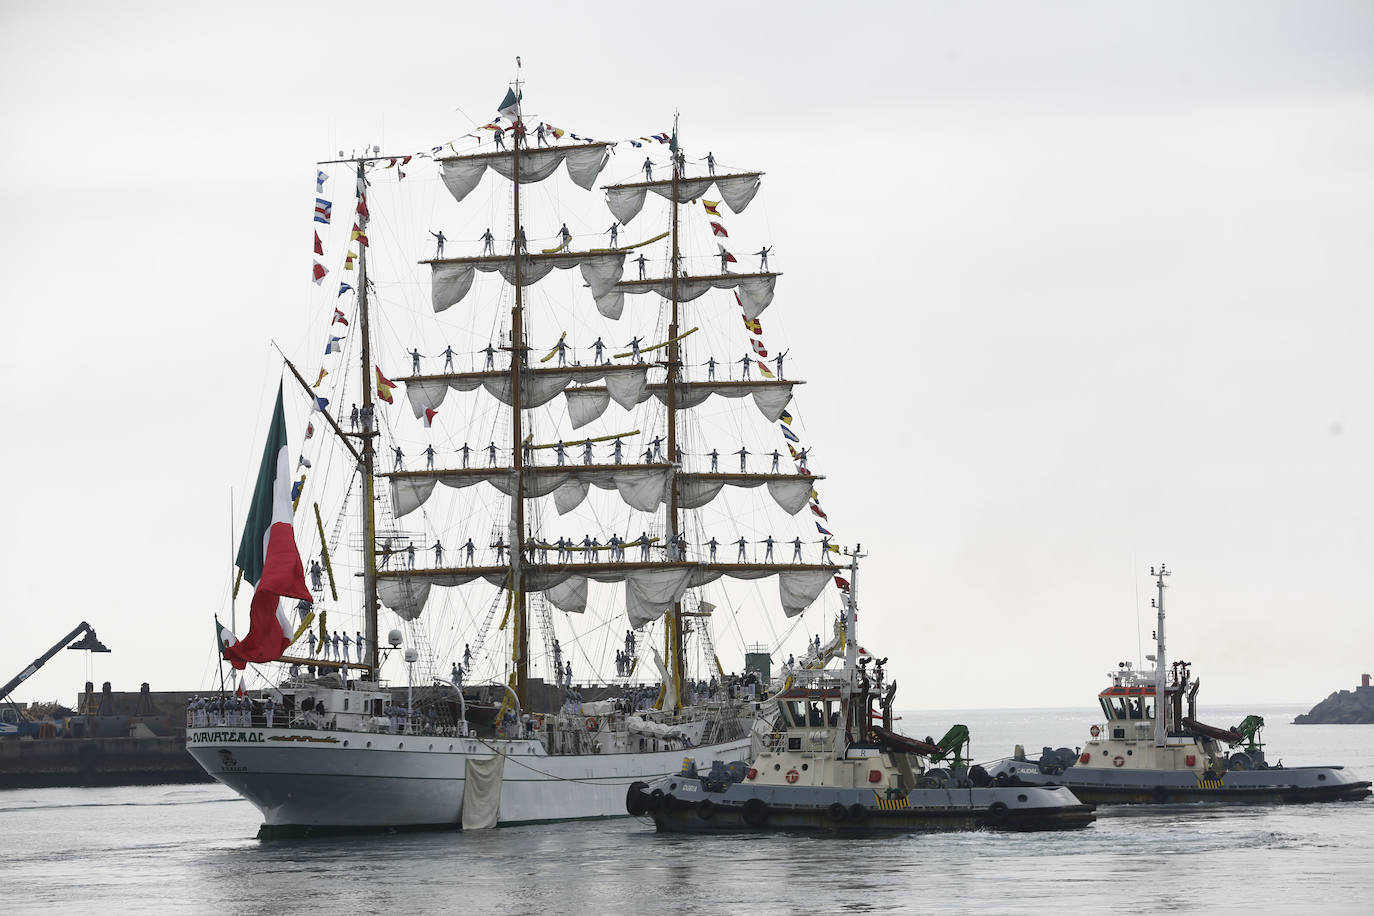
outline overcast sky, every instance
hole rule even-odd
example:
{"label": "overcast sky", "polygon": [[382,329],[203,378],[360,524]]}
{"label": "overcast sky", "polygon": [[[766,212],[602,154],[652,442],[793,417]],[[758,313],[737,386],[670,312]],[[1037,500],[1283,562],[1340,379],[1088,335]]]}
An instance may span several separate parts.
{"label": "overcast sky", "polygon": [[[894,658],[902,708],[1085,705],[1150,630],[1148,566],[1171,565],[1170,655],[1194,661],[1206,703],[1316,701],[1374,667],[1374,316],[1374,6],[1364,2],[735,4],[702,8],[621,3],[220,5],[0,4],[0,246],[5,264],[3,385],[11,410],[0,446],[9,487],[0,557],[6,582],[0,680],[7,679],[82,618],[115,650],[92,669],[120,689],[195,689],[208,684],[210,615],[223,608],[229,548],[228,488],[245,486],[262,452],[262,407],[279,370],[268,340],[305,346],[308,252],[301,241],[315,162],[343,148],[425,149],[491,116],[519,56],[544,117],[613,138],[664,128],[677,109],[699,145],[726,161],[765,169],[766,225],[783,280],[768,316],[789,345],[832,521],[871,553],[863,578],[863,643]],[[86,676],[86,660],[66,652],[16,694],[21,699],[71,699]]]}

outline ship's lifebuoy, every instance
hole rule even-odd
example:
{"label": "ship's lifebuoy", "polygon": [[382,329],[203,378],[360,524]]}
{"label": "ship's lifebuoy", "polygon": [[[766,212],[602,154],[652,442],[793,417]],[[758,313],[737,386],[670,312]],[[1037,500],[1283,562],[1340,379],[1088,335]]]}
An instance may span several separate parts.
{"label": "ship's lifebuoy", "polygon": [[788,783],[796,783],[799,778],[799,771],[795,769],[790,769],[786,774],[785,778]]}
{"label": "ship's lifebuoy", "polygon": [[1125,761],[1124,758],[1118,755],[1113,760],[1113,765],[1118,768],[1124,766]]}
{"label": "ship's lifebuoy", "polygon": [[1101,730],[1099,726],[1093,725],[1090,729],[1090,733],[1093,738],[1097,737],[1101,734]]}
{"label": "ship's lifebuoy", "polygon": [[599,725],[598,720],[594,717],[588,717],[585,721],[585,727],[590,732],[594,732],[598,730]]}

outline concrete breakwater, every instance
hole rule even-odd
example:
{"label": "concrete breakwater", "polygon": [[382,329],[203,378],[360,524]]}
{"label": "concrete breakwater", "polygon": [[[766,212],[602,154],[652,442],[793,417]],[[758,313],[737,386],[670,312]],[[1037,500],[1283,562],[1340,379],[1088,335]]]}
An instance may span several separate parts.
{"label": "concrete breakwater", "polygon": [[52,787],[76,787],[207,782],[211,779],[185,750],[185,711],[191,692],[152,692],[145,683],[139,692],[113,692],[107,682],[98,694],[88,682],[72,710],[58,709],[45,719],[27,722],[23,735],[0,739],[0,789]]}

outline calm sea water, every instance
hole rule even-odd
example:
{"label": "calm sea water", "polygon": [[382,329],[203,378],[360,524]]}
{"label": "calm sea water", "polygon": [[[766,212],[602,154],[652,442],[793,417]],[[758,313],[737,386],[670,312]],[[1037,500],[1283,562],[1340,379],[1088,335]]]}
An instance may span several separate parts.
{"label": "calm sea water", "polygon": [[[647,823],[632,819],[489,831],[301,841],[256,841],[257,811],[221,786],[0,791],[0,912],[279,913],[423,913],[512,914],[638,913],[769,914],[899,912],[1247,912],[1374,912],[1374,802],[1283,807],[1103,809],[1095,826],[1070,834],[942,834],[855,841],[785,836],[686,838],[657,835]],[[1080,744],[1094,720],[1087,710],[905,712],[899,727],[910,734],[939,736],[954,721],[971,726],[976,760],[1005,756],[1018,741],[1031,750]],[[1344,764],[1367,778],[1374,776],[1374,726],[1294,726],[1287,724],[1302,706],[1249,708],[1212,707],[1204,721],[1233,725],[1248,711],[1265,715],[1271,762]]]}

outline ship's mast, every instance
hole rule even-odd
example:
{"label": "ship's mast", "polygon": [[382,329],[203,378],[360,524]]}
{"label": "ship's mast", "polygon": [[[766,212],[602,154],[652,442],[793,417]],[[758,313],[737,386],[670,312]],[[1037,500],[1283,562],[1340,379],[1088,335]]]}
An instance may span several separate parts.
{"label": "ship's mast", "polygon": [[[667,432],[668,460],[672,466],[670,474],[670,494],[665,529],[670,553],[680,550],[679,539],[679,507],[678,474],[681,470],[677,465],[678,446],[676,392],[680,368],[678,279],[680,274],[679,217],[680,145],[678,139],[678,118],[675,113],[670,157],[672,161],[670,292],[671,310],[666,382]],[[685,668],[682,650],[682,626],[681,603],[676,601],[667,616],[665,630],[666,654],[669,660],[673,694],[664,698],[664,705],[674,711],[681,709]]]}
{"label": "ship's mast", "polygon": [[[376,547],[375,492],[375,438],[377,434],[372,394],[373,380],[373,365],[371,356],[367,266],[367,245],[359,245],[359,279],[358,296],[362,370],[361,377],[362,415],[368,419],[361,437],[364,499],[361,508],[364,536],[364,586],[367,651],[367,666],[374,682],[378,677],[378,605],[376,581]],[[356,161],[357,193],[360,199],[366,194],[365,159],[360,159]],[[367,212],[359,212],[357,216],[359,230],[365,235],[368,221]]]}
{"label": "ship's mast", "polygon": [[513,642],[516,668],[516,693],[521,709],[529,709],[528,684],[528,626],[526,598],[522,580],[525,522],[523,486],[523,431],[520,381],[526,358],[524,342],[521,266],[523,235],[520,213],[520,143],[524,133],[523,114],[520,105],[520,82],[517,77],[514,86],[517,107],[512,132],[513,167],[514,269],[514,304],[512,308],[510,345],[511,363],[513,469],[515,477],[515,485],[512,491],[512,513],[509,539],[511,563],[510,589],[515,605]]}
{"label": "ship's mast", "polygon": [[1171,574],[1162,563],[1157,571],[1153,566],[1149,572],[1157,580],[1157,598],[1152,602],[1157,610],[1156,655],[1155,745],[1163,748],[1167,742],[1169,705],[1167,701],[1167,674],[1165,628],[1165,606],[1164,591],[1166,587],[1164,578]]}

